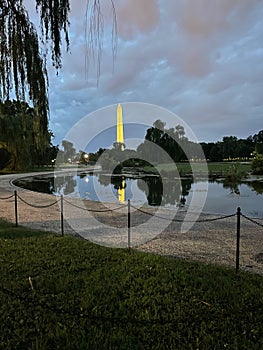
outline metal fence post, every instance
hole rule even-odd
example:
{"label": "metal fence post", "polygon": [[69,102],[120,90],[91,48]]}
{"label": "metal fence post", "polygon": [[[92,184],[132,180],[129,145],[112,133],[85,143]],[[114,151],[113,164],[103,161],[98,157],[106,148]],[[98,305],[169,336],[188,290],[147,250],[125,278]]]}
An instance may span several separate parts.
{"label": "metal fence post", "polygon": [[17,197],[17,192],[15,189],[14,193],[15,201],[15,226],[18,227],[18,212]]}
{"label": "metal fence post", "polygon": [[130,250],[131,246],[131,220],[130,205],[130,200],[128,200],[128,247]]}
{"label": "metal fence post", "polygon": [[238,272],[239,268],[240,249],[240,221],[241,213],[241,209],[239,206],[237,209],[237,228],[236,245],[236,273]]}
{"label": "metal fence post", "polygon": [[63,195],[61,195],[61,234],[63,238],[64,235],[64,224],[63,209]]}

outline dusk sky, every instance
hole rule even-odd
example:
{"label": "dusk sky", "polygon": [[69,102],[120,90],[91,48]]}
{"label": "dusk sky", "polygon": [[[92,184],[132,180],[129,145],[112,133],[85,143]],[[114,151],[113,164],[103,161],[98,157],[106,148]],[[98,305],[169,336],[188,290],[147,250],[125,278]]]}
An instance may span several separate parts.
{"label": "dusk sky", "polygon": [[[219,141],[224,136],[234,135],[240,138],[244,138],[263,129],[263,0],[115,0],[117,16],[118,46],[114,72],[112,68],[110,0],[101,0],[104,22],[104,44],[99,83],[97,88],[95,67],[91,64],[87,75],[85,71],[85,17],[86,0],[71,1],[70,53],[63,53],[63,67],[58,76],[53,68],[49,70],[50,126],[55,135],[54,144],[59,144],[73,125],[83,117],[105,106],[128,102],[139,102],[157,105],[179,116],[193,131],[199,141]],[[98,124],[102,122],[97,115],[90,119],[90,123]],[[33,7],[34,1],[28,0],[25,2]],[[142,114],[140,121],[143,125],[144,119]],[[114,120],[116,115],[108,116]]]}

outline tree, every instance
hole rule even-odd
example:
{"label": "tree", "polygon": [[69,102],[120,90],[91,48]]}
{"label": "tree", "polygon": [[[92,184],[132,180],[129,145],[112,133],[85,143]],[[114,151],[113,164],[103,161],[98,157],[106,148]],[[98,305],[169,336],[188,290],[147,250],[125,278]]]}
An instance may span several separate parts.
{"label": "tree", "polygon": [[263,142],[259,143],[257,143],[255,147],[255,151],[259,154],[263,154]]}
{"label": "tree", "polygon": [[237,141],[236,148],[237,146],[236,153],[237,157],[240,158],[244,158],[248,159],[250,158],[252,153],[253,153],[255,147],[253,143],[248,139],[238,139]]}
{"label": "tree", "polygon": [[216,161],[221,161],[222,159],[222,154],[221,145],[219,142],[215,143],[214,142],[206,143],[202,142],[200,144],[204,153],[206,160],[215,162]]}
{"label": "tree", "polygon": [[73,143],[69,141],[65,140],[63,140],[62,143],[62,145],[64,149],[64,162],[71,162],[74,157],[75,159],[76,154],[76,150],[73,146]]}
{"label": "tree", "polygon": [[225,136],[224,138],[223,136],[222,146],[222,150],[223,158],[226,159],[230,159],[228,160],[235,158],[237,155],[237,137],[233,136]]}
{"label": "tree", "polygon": [[[0,8],[0,100],[4,101],[9,99],[11,90],[15,92],[17,100],[25,100],[32,102],[34,109],[38,112],[41,123],[45,126],[48,122],[48,110],[49,112],[47,89],[48,91],[47,61],[48,53],[51,52],[51,60],[54,66],[58,70],[61,66],[61,45],[64,40],[69,49],[69,36],[68,32],[69,26],[70,0],[35,0],[37,10],[39,15],[41,30],[41,34],[39,35],[35,26],[30,19],[27,11],[24,5],[24,0],[1,0]],[[102,49],[103,17],[100,5],[100,0],[87,0],[86,13],[86,18],[87,58],[92,57],[97,65],[97,73],[99,78],[100,68],[100,60]],[[109,0],[112,10],[113,25],[112,26],[112,47],[114,56],[116,52],[116,14],[113,0]]]}
{"label": "tree", "polygon": [[146,133],[145,139],[158,145],[161,145],[164,132],[165,123],[160,120],[156,120],[153,124],[153,127],[149,128]]}
{"label": "tree", "polygon": [[[41,55],[40,42],[36,28],[30,20],[22,0],[2,0],[0,10],[0,48],[1,52],[0,59],[0,64],[1,68],[0,73],[1,101],[9,100],[10,92],[14,89],[17,100],[30,100],[37,111],[43,125],[47,125],[48,121],[48,104],[47,89],[48,83],[46,65],[46,51]],[[68,35],[67,33],[69,4],[67,0],[48,1],[40,0],[36,0],[36,6],[39,11],[42,28],[42,34],[46,41],[51,40],[52,61],[56,68],[59,68],[61,64],[61,31],[64,30],[66,37],[66,41],[68,44]]]}
{"label": "tree", "polygon": [[[190,148],[189,140],[185,136],[184,126],[177,125],[175,128],[165,128],[165,122],[160,120],[156,120],[151,128],[147,129],[144,143],[137,148],[138,152],[147,159],[154,162],[163,163],[169,162],[168,155],[175,161],[181,161],[187,159],[184,150],[189,149],[193,149],[192,144]],[[154,147],[153,144],[154,144],[160,147]]]}
{"label": "tree", "polygon": [[254,174],[258,175],[262,175],[263,173],[263,155],[261,154],[256,153],[254,159],[252,161],[251,165],[253,173]]}
{"label": "tree", "polygon": [[11,158],[11,156],[9,152],[4,148],[0,148],[0,170],[5,168],[9,162]]}
{"label": "tree", "polygon": [[263,142],[263,130],[262,130],[258,132],[258,134],[253,135],[252,140],[253,138],[254,143],[259,143]]}
{"label": "tree", "polygon": [[50,142],[52,134],[50,132],[45,126],[45,129],[39,119],[37,112],[25,102],[13,101],[8,100],[4,103],[0,102],[0,139],[1,147],[7,150],[11,157],[9,165],[9,168],[18,170],[23,169],[32,165],[38,163],[38,159],[43,158],[43,155],[50,146]]}
{"label": "tree", "polygon": [[[40,34],[30,19],[25,4],[25,0],[1,0],[0,5],[0,102],[4,103],[9,101],[11,94],[16,96],[18,103],[27,101],[34,108],[34,124],[38,131],[34,136],[35,142],[41,144],[41,151],[43,156],[43,146],[42,141],[46,138],[48,130],[48,117],[49,113],[47,61],[49,54],[53,65],[57,71],[62,67],[62,60],[61,46],[64,41],[68,50],[69,46],[69,28],[70,0],[35,0],[36,9],[39,16],[41,30]],[[91,58],[97,66],[97,79],[100,73],[100,61],[102,49],[103,17],[99,0],[86,0],[86,33],[87,46],[86,55],[87,61]],[[19,114],[10,114],[6,132],[9,136],[8,143],[9,150],[13,146],[12,152],[13,166],[17,167],[15,163],[22,160],[21,154],[18,157],[19,143],[23,146],[22,140],[29,140],[23,128],[23,137],[14,138],[14,130],[18,130],[24,122],[19,119]],[[108,0],[111,5],[112,13],[112,44],[113,58],[116,54],[117,30],[115,7],[113,0]],[[35,147],[31,150],[36,157]],[[46,152],[50,153],[47,145]]]}
{"label": "tree", "polygon": [[209,159],[210,161],[215,162],[222,161],[222,155],[221,148],[219,144],[214,144],[211,148],[209,155]]}
{"label": "tree", "polygon": [[255,151],[260,154],[263,154],[263,130],[262,130],[257,134],[253,135],[253,139],[255,146]]}
{"label": "tree", "polygon": [[178,134],[180,139],[183,139],[185,135],[184,127],[180,125],[177,125],[176,128],[176,130]]}

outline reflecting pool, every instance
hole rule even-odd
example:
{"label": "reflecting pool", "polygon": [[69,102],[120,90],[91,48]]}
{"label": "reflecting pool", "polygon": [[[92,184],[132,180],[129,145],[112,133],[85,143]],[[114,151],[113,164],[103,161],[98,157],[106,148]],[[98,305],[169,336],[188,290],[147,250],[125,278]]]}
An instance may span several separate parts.
{"label": "reflecting pool", "polygon": [[[207,187],[207,182],[201,181],[193,182],[192,178],[183,178],[179,179],[171,178],[161,178],[157,176],[144,176],[140,178],[132,178],[120,176],[111,176],[100,173],[96,174],[82,173],[77,175],[63,174],[52,177],[44,175],[24,178],[16,181],[16,185],[28,189],[41,192],[59,195],[59,194],[102,202],[123,202],[130,199],[133,205],[137,205],[164,206],[169,207],[178,206],[187,208],[191,201],[193,194],[202,196]],[[208,189],[206,201],[202,211],[207,213],[232,214],[236,212],[236,208],[239,206],[244,214],[256,218],[263,218],[263,182],[231,183],[222,180],[208,181]],[[195,209],[199,212],[198,204]]]}

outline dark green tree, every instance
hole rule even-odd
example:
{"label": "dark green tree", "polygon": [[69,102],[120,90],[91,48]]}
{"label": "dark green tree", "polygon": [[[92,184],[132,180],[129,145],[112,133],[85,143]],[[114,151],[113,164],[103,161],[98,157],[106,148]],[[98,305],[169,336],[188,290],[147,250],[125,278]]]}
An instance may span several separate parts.
{"label": "dark green tree", "polygon": [[253,174],[259,175],[263,175],[263,154],[260,154],[256,153],[254,159],[252,161],[251,165]]}
{"label": "dark green tree", "polygon": [[39,13],[40,20],[42,31],[42,36],[40,39],[34,24],[30,20],[23,0],[2,0],[0,7],[0,88],[0,97],[2,101],[8,100],[10,96],[10,92],[14,90],[17,100],[27,100],[32,102],[34,108],[37,112],[44,128],[47,128],[48,120],[48,100],[47,93],[48,83],[46,65],[47,50],[42,51],[41,40],[51,43],[51,56],[54,66],[58,69],[61,65],[61,39],[62,31],[64,31],[67,46],[69,42],[68,37],[68,16],[70,8],[68,0],[56,0],[50,1],[40,0],[36,0],[36,7]]}
{"label": "dark green tree", "polygon": [[251,156],[254,150],[255,146],[253,142],[251,142],[248,138],[246,139],[238,139],[237,141],[236,148],[237,146],[236,153],[237,157],[240,158],[244,158],[249,159]]}
{"label": "dark green tree", "polygon": [[213,162],[217,162],[222,161],[223,158],[222,153],[222,148],[220,147],[220,143],[216,143],[215,145],[214,143],[210,150],[208,159]]}
{"label": "dark green tree", "polygon": [[[144,143],[138,146],[137,151],[146,159],[153,162],[161,163],[165,163],[169,162],[169,157],[174,161],[181,161],[187,159],[184,150],[189,150],[194,148],[190,145],[188,140],[185,136],[185,132],[182,126],[178,125],[174,128],[165,129],[165,123],[160,120],[156,120],[151,128],[147,129]],[[153,146],[157,145],[158,147]]]}
{"label": "dark green tree", "polygon": [[225,136],[224,138],[223,136],[222,146],[222,150],[223,158],[229,160],[234,158],[237,157],[237,137],[233,136]]}
{"label": "dark green tree", "polygon": [[206,159],[209,160],[210,160],[210,154],[211,150],[215,145],[215,143],[214,142],[204,143],[206,142],[201,142],[200,144],[204,153]]}
{"label": "dark green tree", "polygon": [[255,151],[259,154],[263,154],[263,130],[261,130],[257,135],[256,133],[253,137],[253,139],[255,146]]}
{"label": "dark green tree", "polygon": [[263,142],[259,142],[261,143],[257,143],[255,146],[255,151],[259,154],[263,154]]}
{"label": "dark green tree", "polygon": [[23,169],[32,165],[41,163],[39,161],[50,146],[51,134],[47,128],[43,126],[36,111],[25,102],[13,101],[8,100],[4,103],[0,101],[0,139],[1,147],[7,150],[11,157],[9,165],[9,168],[18,170]]}
{"label": "dark green tree", "polygon": [[9,152],[4,148],[0,148],[0,170],[5,168],[9,162],[11,158],[11,156]]}
{"label": "dark green tree", "polygon": [[258,134],[253,135],[252,140],[253,138],[254,143],[262,143],[263,141],[263,130],[262,130],[257,133]]}

